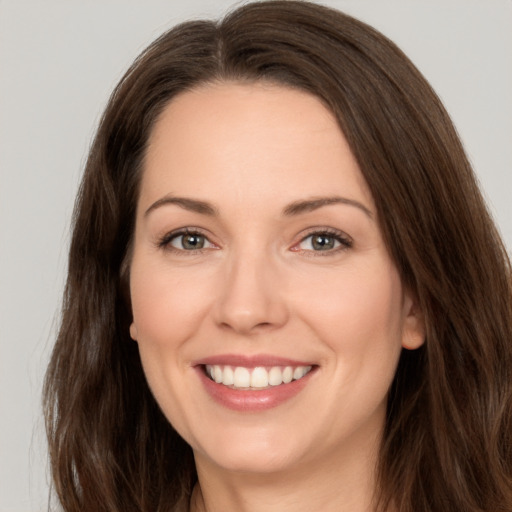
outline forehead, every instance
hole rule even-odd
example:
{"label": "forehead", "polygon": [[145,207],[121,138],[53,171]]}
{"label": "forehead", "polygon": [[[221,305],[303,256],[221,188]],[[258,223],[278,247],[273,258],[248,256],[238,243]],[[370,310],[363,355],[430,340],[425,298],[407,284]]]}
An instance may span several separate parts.
{"label": "forehead", "polygon": [[246,204],[252,200],[272,198],[283,202],[297,200],[296,196],[344,194],[371,204],[371,198],[364,179],[334,116],[317,97],[302,91],[265,83],[222,83],[205,85],[180,94],[167,105],[154,126],[146,155],[141,191],[141,200],[155,198],[166,193],[191,195],[218,202],[235,195]]}

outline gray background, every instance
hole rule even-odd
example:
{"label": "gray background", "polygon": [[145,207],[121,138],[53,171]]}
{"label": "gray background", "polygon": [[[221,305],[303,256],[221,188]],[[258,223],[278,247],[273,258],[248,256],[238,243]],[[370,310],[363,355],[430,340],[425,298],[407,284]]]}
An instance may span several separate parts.
{"label": "gray background", "polygon": [[[69,223],[75,193],[91,137],[109,93],[133,58],[156,36],[178,21],[191,17],[216,16],[224,12],[232,1],[176,0],[0,0],[0,512],[42,511],[47,508],[48,475],[40,406],[41,381],[55,333],[66,262]],[[333,0],[324,2],[365,20],[393,39],[410,56],[438,92],[456,124],[508,247],[512,249],[512,221],[510,195],[512,187],[512,29],[512,2],[508,0]]]}

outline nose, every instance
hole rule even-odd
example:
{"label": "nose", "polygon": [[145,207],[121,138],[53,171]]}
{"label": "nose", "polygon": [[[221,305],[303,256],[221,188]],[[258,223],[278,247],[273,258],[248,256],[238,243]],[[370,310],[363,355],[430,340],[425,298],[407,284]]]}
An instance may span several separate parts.
{"label": "nose", "polygon": [[220,327],[234,331],[240,334],[248,335],[263,331],[273,330],[283,326],[287,321],[289,315],[284,292],[284,279],[275,262],[261,254],[234,255],[226,264],[226,268],[215,306],[215,321]]}

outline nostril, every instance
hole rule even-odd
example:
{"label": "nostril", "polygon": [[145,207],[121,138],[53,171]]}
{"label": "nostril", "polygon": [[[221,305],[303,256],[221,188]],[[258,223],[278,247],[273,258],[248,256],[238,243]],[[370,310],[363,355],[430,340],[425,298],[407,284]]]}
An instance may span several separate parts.
{"label": "nostril", "polygon": [[258,324],[253,328],[265,328],[270,327],[273,325],[269,322],[262,322]]}
{"label": "nostril", "polygon": [[239,332],[243,332],[247,334],[253,334],[258,332],[272,329],[275,325],[270,322],[261,322],[252,324],[248,323],[245,324],[241,322],[223,322],[219,324],[220,328],[227,330],[233,330]]}

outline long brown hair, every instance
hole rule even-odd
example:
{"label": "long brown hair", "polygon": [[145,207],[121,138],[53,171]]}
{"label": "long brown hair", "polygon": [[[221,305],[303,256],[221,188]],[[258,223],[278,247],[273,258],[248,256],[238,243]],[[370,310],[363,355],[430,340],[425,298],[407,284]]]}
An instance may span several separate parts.
{"label": "long brown hair", "polygon": [[253,2],[232,12],[220,22],[198,21],[184,23],[164,34],[137,58],[111,96],[90,152],[76,203],[61,326],[46,378],[44,397],[54,488],[65,512],[123,512],[185,509],[196,477],[191,450],[165,419],[148,389],[135,343],[129,338],[130,304],[126,288],[138,187],[148,139],[157,116],[175,95],[205,82],[265,80],[306,90],[320,98],[336,116],[372,192],[384,238],[404,284],[416,295],[426,323],[426,344],[416,351],[403,351],[389,397],[387,421],[379,459],[377,505],[382,511],[391,506],[402,512],[491,512],[512,511],[512,288],[510,262],[480,194],[474,176],[449,117],[427,82],[398,48],[374,29],[337,11],[306,1]]}

